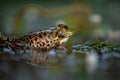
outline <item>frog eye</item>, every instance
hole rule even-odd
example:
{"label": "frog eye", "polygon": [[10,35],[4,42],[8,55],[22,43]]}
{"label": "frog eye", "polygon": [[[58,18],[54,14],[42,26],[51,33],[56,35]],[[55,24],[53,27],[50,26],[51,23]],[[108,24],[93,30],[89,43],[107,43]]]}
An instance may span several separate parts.
{"label": "frog eye", "polygon": [[68,26],[63,24],[61,24],[57,25],[61,28],[59,29],[68,29]]}
{"label": "frog eye", "polygon": [[63,24],[59,24],[57,25],[61,28],[64,28],[65,25]]}
{"label": "frog eye", "polygon": [[67,29],[68,29],[68,26],[65,25],[64,28]]}

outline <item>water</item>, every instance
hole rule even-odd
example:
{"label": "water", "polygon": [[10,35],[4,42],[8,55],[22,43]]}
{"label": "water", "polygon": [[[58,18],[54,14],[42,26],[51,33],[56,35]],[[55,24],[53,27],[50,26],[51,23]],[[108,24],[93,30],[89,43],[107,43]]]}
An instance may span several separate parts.
{"label": "water", "polygon": [[24,53],[22,54],[0,54],[0,80],[40,80],[97,80],[119,80],[120,78],[120,54],[118,53],[105,53],[101,56],[100,56],[94,51],[78,52],[68,51],[52,49],[52,50],[47,51],[33,50],[25,54]]}

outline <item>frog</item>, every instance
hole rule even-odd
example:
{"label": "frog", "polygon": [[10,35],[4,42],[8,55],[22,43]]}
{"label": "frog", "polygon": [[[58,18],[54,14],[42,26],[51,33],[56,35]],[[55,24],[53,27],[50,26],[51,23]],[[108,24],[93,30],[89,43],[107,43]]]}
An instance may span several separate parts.
{"label": "frog", "polygon": [[38,49],[45,49],[58,48],[58,50],[61,46],[62,45],[67,42],[70,37],[74,34],[74,30],[73,29],[68,27],[67,25],[63,24],[58,24],[57,27],[55,27],[43,30],[32,32],[25,35],[19,38],[13,37],[0,37],[0,42],[4,42],[6,41],[14,44],[15,43],[24,43],[30,46],[31,47]]}

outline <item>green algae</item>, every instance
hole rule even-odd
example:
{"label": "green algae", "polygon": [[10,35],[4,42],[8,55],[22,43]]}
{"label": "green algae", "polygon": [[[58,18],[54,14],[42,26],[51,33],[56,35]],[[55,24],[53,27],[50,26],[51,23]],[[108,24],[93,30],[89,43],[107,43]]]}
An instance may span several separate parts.
{"label": "green algae", "polygon": [[107,41],[101,41],[98,39],[94,40],[96,41],[91,42],[87,42],[80,44],[75,45],[74,44],[73,49],[83,51],[89,51],[93,50],[104,53],[105,52],[109,52],[110,53],[115,52],[120,53],[120,44],[119,43],[115,43],[113,44]]}

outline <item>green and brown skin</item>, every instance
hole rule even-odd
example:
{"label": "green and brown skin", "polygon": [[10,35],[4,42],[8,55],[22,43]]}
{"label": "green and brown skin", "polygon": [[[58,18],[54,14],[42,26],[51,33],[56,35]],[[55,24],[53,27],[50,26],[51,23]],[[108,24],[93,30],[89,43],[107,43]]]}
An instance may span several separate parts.
{"label": "green and brown skin", "polygon": [[11,37],[13,38],[7,37],[1,37],[0,40],[2,42],[6,41],[14,43],[17,43],[15,42],[19,43],[23,42],[27,44],[32,47],[37,48],[43,49],[54,48],[52,47],[58,48],[69,39],[69,37],[73,35],[74,31],[74,30],[63,24],[59,24],[58,27],[53,28],[46,30],[39,31],[30,33],[18,39],[16,38]]}

